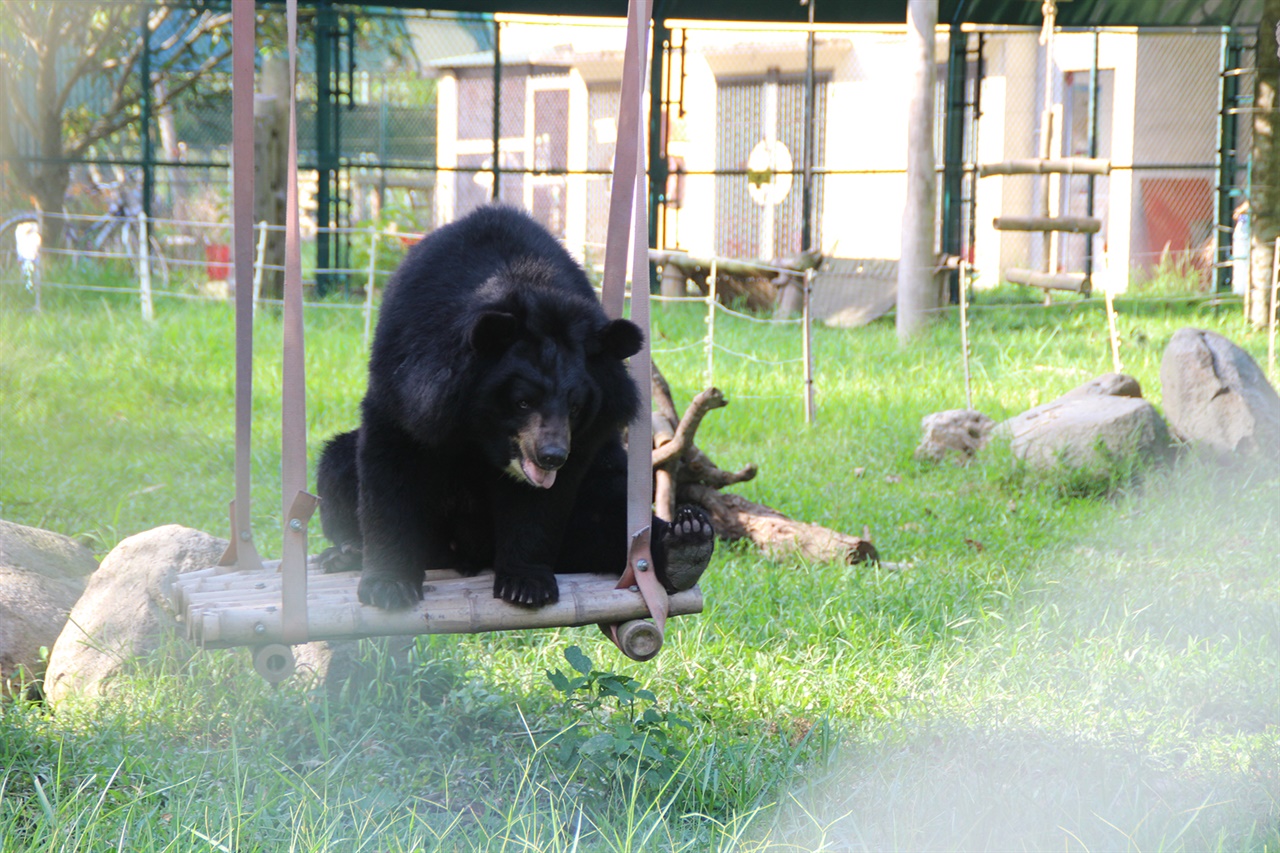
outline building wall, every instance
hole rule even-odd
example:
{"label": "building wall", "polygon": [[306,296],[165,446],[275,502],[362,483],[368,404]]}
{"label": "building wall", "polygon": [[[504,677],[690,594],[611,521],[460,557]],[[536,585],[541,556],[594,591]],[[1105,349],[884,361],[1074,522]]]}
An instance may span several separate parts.
{"label": "building wall", "polygon": [[[1096,284],[1119,292],[1129,286],[1132,268],[1152,264],[1152,240],[1171,232],[1184,242],[1203,238],[1212,218],[1212,189],[1201,170],[1142,168],[1157,163],[1214,163],[1219,43],[1214,36],[1107,31],[1097,41],[1101,91],[1099,155],[1111,159],[1117,170],[1094,181],[1095,212],[1105,223],[1093,242]],[[785,88],[789,76],[804,72],[805,34],[724,28],[681,30],[689,45],[683,58],[683,83],[668,120],[668,153],[686,169],[679,201],[663,210],[664,246],[706,256],[720,252],[767,257],[795,239],[802,182],[797,174],[783,203],[768,210],[744,193],[746,154],[760,138],[786,141],[797,171],[802,163],[794,100],[775,87],[777,114],[767,112],[770,80]],[[826,88],[816,162],[831,172],[818,180],[816,215],[823,253],[842,257],[895,259],[898,255],[905,190],[906,109],[904,36],[899,32],[844,31],[818,34],[816,70]],[[503,27],[503,54],[527,51],[524,71],[504,64],[504,99],[519,100],[519,120],[503,121],[503,165],[537,167],[548,136],[547,103],[563,104],[564,160],[570,173],[611,168],[622,38],[621,27]],[[1008,267],[1043,269],[1047,243],[1056,269],[1080,269],[1087,239],[994,231],[994,217],[1038,215],[1046,200],[1055,214],[1083,214],[1086,181],[1070,178],[988,177],[976,182],[975,263],[983,284],[995,284]],[[984,64],[975,158],[980,163],[1038,157],[1040,149],[1044,54],[1035,31],[990,32],[984,36]],[[597,254],[607,213],[607,175],[521,176],[502,196],[527,208],[558,211],[553,227],[580,258]],[[1082,84],[1093,61],[1093,33],[1058,33],[1052,65],[1053,129],[1050,156],[1082,155]],[[439,90],[440,166],[482,165],[491,154],[491,138],[458,139],[459,119],[468,110],[482,110],[486,129],[491,107],[470,95],[460,104],[459,80],[492,69],[444,67]],[[458,182],[476,180],[471,174],[440,174],[439,222],[460,216]],[[1153,229],[1146,217],[1153,205],[1177,220]],[[747,114],[725,109],[731,96],[751,108]],[[946,62],[946,35],[939,31],[939,61]],[[734,133],[745,136],[733,147],[726,142]]]}

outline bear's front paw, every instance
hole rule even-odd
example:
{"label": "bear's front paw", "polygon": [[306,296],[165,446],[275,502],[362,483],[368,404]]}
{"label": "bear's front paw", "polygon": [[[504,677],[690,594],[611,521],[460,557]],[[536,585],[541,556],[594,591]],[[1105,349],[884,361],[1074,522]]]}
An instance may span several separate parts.
{"label": "bear's front paw", "polygon": [[533,608],[555,603],[558,599],[558,587],[555,576],[551,571],[514,574],[495,572],[494,597],[522,606]]}
{"label": "bear's front paw", "polygon": [[670,593],[691,588],[696,584],[707,567],[714,550],[714,529],[707,513],[698,506],[684,505],[677,510],[675,518],[668,528],[661,534],[665,553],[665,565],[659,565],[659,576]]}
{"label": "bear's front paw", "polygon": [[363,574],[358,584],[358,597],[361,603],[387,610],[401,610],[411,608],[421,601],[423,593],[421,581],[413,581],[376,575]]}

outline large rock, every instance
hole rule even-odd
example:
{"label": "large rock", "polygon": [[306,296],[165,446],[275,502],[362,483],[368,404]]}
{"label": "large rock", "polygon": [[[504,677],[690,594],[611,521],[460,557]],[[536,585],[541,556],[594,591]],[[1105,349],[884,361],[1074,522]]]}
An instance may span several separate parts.
{"label": "large rock", "polygon": [[953,456],[958,463],[965,464],[980,450],[985,446],[996,423],[987,416],[977,411],[966,409],[957,409],[930,414],[922,419],[923,437],[915,452],[915,458],[924,461],[940,462],[948,456]]}
{"label": "large rock", "polygon": [[[1107,464],[1108,458],[1127,457],[1135,454],[1147,458],[1163,456],[1169,448],[1169,434],[1164,422],[1153,406],[1140,397],[1114,396],[1106,393],[1082,391],[1083,387],[999,424],[994,434],[1010,439],[1013,454],[1035,468],[1048,469],[1060,464],[1076,468],[1097,468]],[[1099,441],[1106,452],[1099,454]]]}
{"label": "large rock", "polygon": [[0,696],[5,692],[11,680],[19,688],[18,682],[38,678],[45,668],[39,649],[52,647],[66,623],[70,611],[84,589],[84,578],[97,569],[97,561],[90,551],[71,539],[48,531],[0,521]]}
{"label": "large rock", "polygon": [[175,617],[171,610],[170,593],[177,574],[214,565],[226,549],[227,541],[181,525],[167,525],[138,534],[121,541],[105,558],[72,611],[71,618],[53,647],[45,680],[46,698],[55,703],[74,693],[94,697],[106,694],[111,679],[128,660],[156,649],[163,633],[174,631]]}
{"label": "large rock", "polygon": [[1077,387],[1059,397],[1059,401],[1083,397],[1104,396],[1117,396],[1139,398],[1143,396],[1140,385],[1137,379],[1129,375],[1111,372],[1104,374]]}
{"label": "large rock", "polygon": [[1222,454],[1253,453],[1260,452],[1274,456],[1280,448],[1280,398],[1252,357],[1226,338],[1214,332],[1192,328],[1184,328],[1175,333],[1165,350],[1160,369],[1164,409],[1173,435],[1187,442],[1209,448]]}

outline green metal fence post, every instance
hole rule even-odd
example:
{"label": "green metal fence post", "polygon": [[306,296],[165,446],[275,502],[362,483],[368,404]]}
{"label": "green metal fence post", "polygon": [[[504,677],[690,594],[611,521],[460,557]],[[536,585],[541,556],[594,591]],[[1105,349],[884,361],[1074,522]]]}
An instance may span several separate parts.
{"label": "green metal fence post", "polygon": [[1235,225],[1234,212],[1237,196],[1236,186],[1238,149],[1239,145],[1238,119],[1241,101],[1240,82],[1244,47],[1241,33],[1229,30],[1224,34],[1221,64],[1220,119],[1218,132],[1217,219],[1215,250],[1215,284],[1218,291],[1231,291],[1233,286],[1233,234]]}
{"label": "green metal fence post", "polygon": [[[958,256],[962,253],[962,195],[964,172],[964,135],[965,91],[967,79],[967,37],[957,20],[950,24],[948,54],[944,128],[944,164],[942,198],[941,249],[944,254]],[[953,268],[948,274],[948,302],[958,303],[960,296],[958,270]]]}

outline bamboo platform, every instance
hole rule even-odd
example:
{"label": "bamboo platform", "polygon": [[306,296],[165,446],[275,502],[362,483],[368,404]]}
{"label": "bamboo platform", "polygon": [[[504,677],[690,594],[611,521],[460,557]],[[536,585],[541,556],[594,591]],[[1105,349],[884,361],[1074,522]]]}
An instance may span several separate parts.
{"label": "bamboo platform", "polygon": [[[308,640],[331,640],[441,633],[465,633],[617,623],[646,618],[650,615],[638,588],[616,589],[617,575],[600,574],[558,574],[559,602],[532,610],[493,597],[493,575],[489,572],[466,578],[453,571],[428,571],[422,601],[412,609],[391,612],[359,603],[357,596],[358,572],[324,574],[312,565],[308,570],[307,599]],[[263,571],[230,571],[219,566],[183,574],[175,581],[172,600],[190,640],[205,649],[283,644],[281,608],[282,576],[270,562]],[[702,593],[697,586],[670,596],[670,616],[697,614],[703,610]]]}

